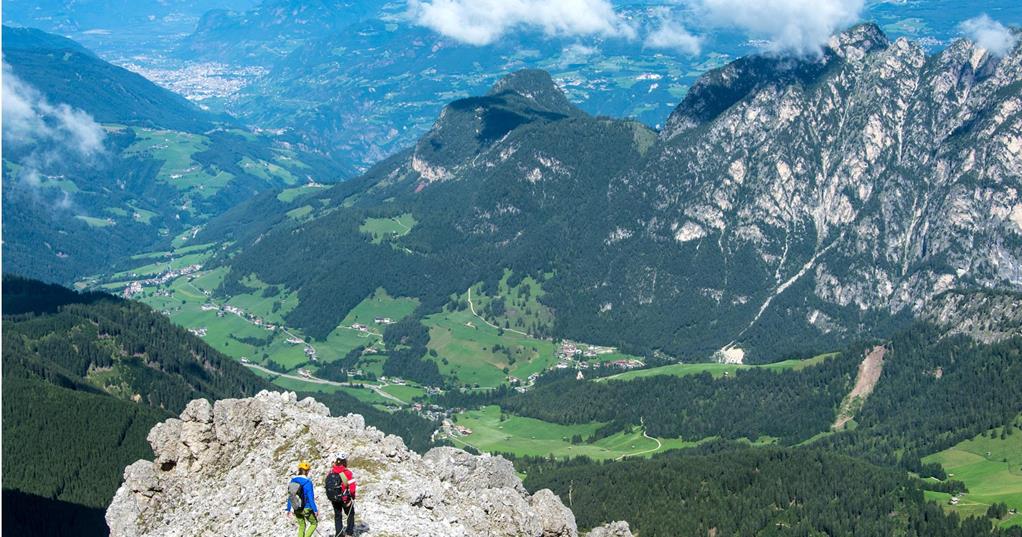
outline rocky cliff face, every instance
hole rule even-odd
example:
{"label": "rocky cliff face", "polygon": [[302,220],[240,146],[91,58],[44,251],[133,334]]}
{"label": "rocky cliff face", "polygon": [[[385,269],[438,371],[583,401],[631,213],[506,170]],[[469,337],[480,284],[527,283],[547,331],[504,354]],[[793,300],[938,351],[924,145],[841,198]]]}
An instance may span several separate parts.
{"label": "rocky cliff face", "polygon": [[994,343],[1013,337],[1022,336],[1022,295],[1017,293],[978,291],[969,292],[957,291],[949,291],[934,298],[923,310],[919,316],[921,320],[934,324],[943,329],[948,336],[963,334],[983,343]]}
{"label": "rocky cliff face", "polygon": [[307,458],[314,466],[311,475],[317,483],[316,500],[321,507],[320,535],[328,535],[333,526],[332,512],[321,486],[332,453],[346,451],[360,485],[357,507],[358,535],[368,536],[486,536],[577,537],[574,516],[549,489],[529,495],[509,462],[500,457],[474,456],[454,448],[437,448],[421,456],[407,449],[399,438],[366,426],[361,416],[331,417],[325,406],[311,399],[298,401],[294,393],[262,392],[253,398],[217,401],[214,405],[205,400],[193,400],[179,418],[156,425],[148,436],[156,457],[154,461],[138,461],[125,469],[125,480],[105,515],[113,537],[156,536],[192,537],[206,533],[236,536],[283,535],[294,531],[294,521],[284,517],[287,483],[298,460]]}
{"label": "rocky cliff face", "polygon": [[[951,288],[1022,286],[1022,84],[1022,53],[1019,48],[1001,58],[965,40],[930,58],[917,45],[903,38],[891,43],[875,25],[862,25],[832,38],[825,54],[816,61],[746,57],[704,76],[675,112],[661,135],[662,144],[646,165],[624,177],[614,190],[622,205],[635,205],[646,218],[621,222],[622,229],[647,236],[695,261],[700,249],[714,251],[713,270],[722,277],[700,289],[724,311],[740,311],[747,327],[733,335],[740,341],[770,315],[784,317],[787,324],[810,324],[818,333],[858,331],[870,312],[917,314],[931,297]],[[658,288],[660,294],[685,293],[688,282],[661,267]],[[784,293],[794,298],[778,305]]]}

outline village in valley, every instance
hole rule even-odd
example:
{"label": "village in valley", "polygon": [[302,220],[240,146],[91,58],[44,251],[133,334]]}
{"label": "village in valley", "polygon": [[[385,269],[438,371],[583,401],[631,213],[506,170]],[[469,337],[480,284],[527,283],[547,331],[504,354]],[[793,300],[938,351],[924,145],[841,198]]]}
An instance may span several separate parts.
{"label": "village in valley", "polygon": [[[342,391],[386,411],[409,410],[437,424],[434,439],[444,438],[453,443],[471,445],[480,430],[489,430],[490,420],[500,418],[458,408],[445,408],[434,401],[448,389],[479,391],[505,385],[520,393],[532,389],[544,374],[570,375],[580,382],[608,374],[610,370],[621,372],[647,367],[644,359],[622,353],[614,347],[530,335],[522,330],[501,327],[505,319],[484,317],[479,304],[502,298],[476,295],[474,308],[470,289],[465,309],[427,316],[422,322],[430,328],[430,359],[444,362],[440,369],[451,382],[448,386],[426,386],[382,372],[382,365],[388,354],[383,335],[388,328],[412,312],[418,302],[388,295],[381,289],[357,306],[325,340],[312,340],[299,329],[287,326],[286,315],[296,297],[254,280],[245,283],[254,290],[244,295],[220,297],[216,291],[223,279],[223,269],[205,268],[204,261],[216,246],[212,245],[188,251],[188,255],[162,254],[155,263],[120,273],[123,279],[107,283],[97,280],[88,282],[89,286],[119,291],[123,297],[144,301],[216,348],[282,388],[312,392]],[[342,370],[344,378],[325,378],[319,371],[325,365],[350,356],[357,350],[356,360]],[[446,343],[441,334],[450,333],[456,338]]]}

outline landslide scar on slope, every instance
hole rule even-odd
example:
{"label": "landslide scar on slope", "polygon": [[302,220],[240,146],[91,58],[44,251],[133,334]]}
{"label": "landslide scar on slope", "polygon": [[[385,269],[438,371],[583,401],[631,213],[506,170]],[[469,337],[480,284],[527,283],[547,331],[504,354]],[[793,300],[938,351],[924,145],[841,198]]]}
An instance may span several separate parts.
{"label": "landslide scar on slope", "polygon": [[847,422],[851,420],[874,389],[882,373],[886,348],[881,345],[873,348],[864,358],[859,366],[856,381],[854,387],[846,396],[842,402],[837,418],[831,429],[839,430],[845,426]]}

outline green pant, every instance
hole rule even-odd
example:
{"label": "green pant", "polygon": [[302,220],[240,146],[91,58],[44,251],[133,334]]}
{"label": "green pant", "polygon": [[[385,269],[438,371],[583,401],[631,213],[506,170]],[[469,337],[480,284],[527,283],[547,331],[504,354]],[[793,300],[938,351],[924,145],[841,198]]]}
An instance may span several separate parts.
{"label": "green pant", "polygon": [[[304,509],[296,510],[295,514],[298,524],[298,537],[311,537],[314,535],[318,522],[317,515],[310,509]],[[308,527],[305,526],[308,521]]]}

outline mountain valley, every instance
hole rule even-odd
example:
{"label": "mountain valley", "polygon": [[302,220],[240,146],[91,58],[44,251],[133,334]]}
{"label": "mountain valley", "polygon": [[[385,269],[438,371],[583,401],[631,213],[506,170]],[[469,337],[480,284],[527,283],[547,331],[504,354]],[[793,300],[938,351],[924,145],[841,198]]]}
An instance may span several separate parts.
{"label": "mountain valley", "polygon": [[[986,15],[961,2],[860,3],[848,20],[793,45],[762,25],[719,22],[721,3],[581,1],[578,13],[552,13],[544,2],[409,1],[177,0],[156,6],[16,0],[4,8],[3,47],[3,459],[4,531],[45,535],[262,535],[294,530],[294,520],[281,516],[286,477],[300,459],[312,464],[322,534],[333,521],[319,479],[338,451],[349,452],[359,483],[358,534],[545,537],[776,536],[1021,537],[1022,515],[1022,33],[1017,6],[991,1]],[[585,31],[533,18],[602,14],[610,24]],[[765,25],[787,9],[818,15],[817,7],[785,1],[765,6]]]}

